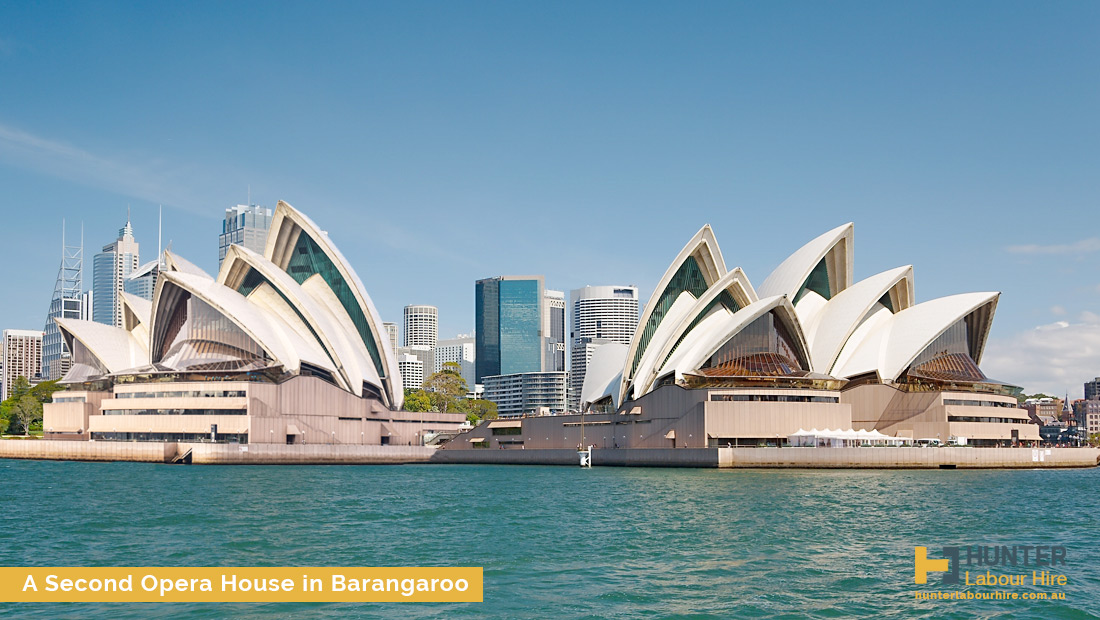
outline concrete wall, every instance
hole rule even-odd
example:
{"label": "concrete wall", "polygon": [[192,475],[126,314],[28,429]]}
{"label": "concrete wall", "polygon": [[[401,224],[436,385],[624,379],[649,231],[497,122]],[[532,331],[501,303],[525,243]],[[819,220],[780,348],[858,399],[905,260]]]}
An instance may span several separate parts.
{"label": "concrete wall", "polygon": [[52,440],[0,440],[0,458],[38,459],[43,460],[117,461],[154,462],[168,462],[176,456],[176,443],[144,442],[95,442]]}
{"label": "concrete wall", "polygon": [[[68,433],[67,439],[89,439],[88,431],[108,432],[209,433],[211,424],[218,424],[218,434],[249,434],[248,443],[286,445],[289,435],[294,444],[332,445],[420,445],[425,434],[441,431],[456,431],[465,420],[464,414],[418,413],[388,410],[375,400],[360,398],[315,377],[298,376],[279,384],[239,382],[188,382],[121,384],[114,387],[112,392],[65,392],[66,396],[86,395],[88,403],[56,403],[45,406],[45,426],[48,434]],[[248,415],[101,415],[101,411],[120,409],[247,409]],[[116,393],[211,391],[246,391],[245,397],[212,397],[114,398]],[[83,428],[84,435],[75,434]]]}
{"label": "concrete wall", "polygon": [[99,433],[121,432],[142,433],[154,432],[165,433],[190,433],[209,434],[211,425],[218,424],[218,434],[236,433],[249,433],[249,416],[245,415],[94,415],[89,417],[89,427],[92,432]]}
{"label": "concrete wall", "polygon": [[721,467],[811,468],[939,468],[942,464],[959,468],[1037,468],[1060,467],[1094,467],[1100,464],[1100,448],[1063,448],[1047,449],[1015,448],[978,448],[952,447],[929,448],[719,448],[719,462]]}
{"label": "concrete wall", "polygon": [[[1013,430],[1017,431],[1021,441],[1036,441],[1040,439],[1037,425],[1030,424],[1024,411],[1015,408],[1015,398],[990,394],[963,392],[907,392],[885,384],[865,384],[844,391],[841,396],[842,402],[851,404],[854,429],[875,429],[888,435],[901,435],[916,438],[938,438],[945,443],[951,436],[1004,441],[1011,440]],[[943,405],[944,399],[999,401],[1013,405],[1013,407],[995,407]],[[948,416],[1015,418],[1019,423],[948,422]]]}
{"label": "concrete wall", "polygon": [[[961,448],[710,448],[593,450],[592,461],[594,466],[712,467],[731,468],[868,468],[888,469],[939,468],[944,465],[960,468],[1039,468],[1094,467],[1100,464],[1100,448],[1062,448],[1038,451],[1027,448]],[[431,462],[444,463],[556,465],[578,466],[579,461],[576,450],[439,450]]]}
{"label": "concrete wall", "polygon": [[436,451],[435,447],[411,446],[318,445],[297,445],[253,444],[249,445],[223,444],[180,443],[178,452],[183,455],[189,448],[192,452],[192,464],[395,464],[428,462]]}
{"label": "concrete wall", "polygon": [[706,432],[714,438],[786,438],[801,429],[847,429],[852,427],[852,407],[846,403],[729,402],[706,402]]}

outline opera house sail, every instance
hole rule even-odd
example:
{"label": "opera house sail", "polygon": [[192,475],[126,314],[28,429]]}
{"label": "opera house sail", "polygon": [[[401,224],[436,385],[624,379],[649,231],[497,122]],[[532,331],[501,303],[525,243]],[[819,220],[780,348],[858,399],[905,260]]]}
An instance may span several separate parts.
{"label": "opera house sail", "polygon": [[967,293],[916,303],[913,267],[904,265],[855,282],[853,275],[854,227],[850,222],[818,236],[787,257],[756,289],[742,268],[728,269],[712,228],[704,226],[682,249],[657,284],[628,347],[612,343],[595,349],[579,398],[588,414],[579,422],[525,417],[519,432],[483,433],[454,448],[569,448],[587,440],[606,448],[686,448],[789,445],[788,438],[808,429],[858,429],[895,438],[953,440],[965,438],[969,445],[1021,445],[1039,440],[1038,430],[1016,406],[1018,388],[987,378],[979,367],[999,297],[999,293]]}
{"label": "opera house sail", "polygon": [[73,319],[56,319],[73,357],[72,368],[62,381],[68,388],[45,408],[44,430],[48,438],[108,441],[204,441],[248,443],[418,445],[441,431],[454,431],[463,420],[463,415],[404,412],[402,384],[395,356],[380,318],[360,279],[325,233],[304,215],[280,200],[275,212],[263,255],[240,246],[231,246],[215,278],[178,256],[166,251],[152,303],[125,293],[122,300],[123,326],[114,327]]}

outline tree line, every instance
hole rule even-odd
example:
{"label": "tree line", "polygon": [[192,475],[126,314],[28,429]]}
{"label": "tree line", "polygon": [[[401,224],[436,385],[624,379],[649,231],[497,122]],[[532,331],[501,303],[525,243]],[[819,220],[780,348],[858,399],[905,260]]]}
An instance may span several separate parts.
{"label": "tree line", "polygon": [[467,399],[468,386],[461,374],[461,365],[454,362],[445,362],[440,371],[433,374],[423,382],[422,388],[405,390],[404,408],[411,412],[465,413],[468,421],[475,425],[485,419],[495,419],[497,415],[497,405],[491,401],[480,399]]}
{"label": "tree line", "polygon": [[9,397],[0,404],[0,434],[16,434],[29,435],[31,431],[42,431],[43,404],[51,402],[54,393],[63,389],[57,380],[47,381],[32,385],[26,377],[18,376],[9,388]]}

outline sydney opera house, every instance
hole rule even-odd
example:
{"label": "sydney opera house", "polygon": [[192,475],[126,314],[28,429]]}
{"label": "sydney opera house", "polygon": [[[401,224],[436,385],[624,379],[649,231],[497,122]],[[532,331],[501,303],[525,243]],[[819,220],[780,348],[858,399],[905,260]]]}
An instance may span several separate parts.
{"label": "sydney opera house", "polygon": [[979,366],[998,300],[999,293],[967,293],[916,303],[912,266],[898,267],[856,282],[853,277],[853,224],[846,224],[815,238],[782,262],[756,289],[741,268],[728,269],[711,228],[705,225],[686,245],[657,284],[629,346],[608,343],[595,351],[580,394],[591,415],[493,422],[461,437],[446,449],[573,448],[583,442],[601,448],[690,448],[789,445],[789,436],[812,429],[865,429],[892,437],[938,440],[944,444],[964,438],[969,446],[1026,445],[1039,440],[1038,429],[1017,406],[1018,388],[987,378]]}
{"label": "sydney opera house", "polygon": [[117,327],[67,318],[56,319],[72,356],[73,366],[62,381],[68,387],[44,408],[45,438],[105,441],[224,442],[247,444],[311,444],[420,445],[429,434],[456,430],[465,418],[460,414],[402,412],[403,392],[398,366],[380,317],[358,276],[325,234],[308,218],[284,202],[278,202],[263,255],[232,245],[216,278],[167,251],[151,302],[123,293],[123,326]]}

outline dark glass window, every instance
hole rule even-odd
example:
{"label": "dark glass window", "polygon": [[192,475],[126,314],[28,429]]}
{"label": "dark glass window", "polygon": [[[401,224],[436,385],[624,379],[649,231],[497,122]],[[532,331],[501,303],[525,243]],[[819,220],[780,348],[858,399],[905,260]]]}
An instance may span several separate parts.
{"label": "dark glass window", "polygon": [[707,376],[784,376],[804,373],[794,340],[785,327],[771,311],[753,321],[720,347],[716,353],[701,367]]}
{"label": "dark glass window", "polygon": [[499,288],[500,280],[494,279],[478,280],[475,289],[475,366],[476,382],[481,384],[483,377],[500,375],[499,306]]}
{"label": "dark glass window", "polygon": [[302,231],[292,254],[286,271],[300,284],[318,273],[326,282],[350,317],[370,355],[380,377],[385,377],[384,369],[373,332],[351,286],[343,277],[336,266],[309,235]]}
{"label": "dark glass window", "polygon": [[880,298],[881,299],[877,302],[887,308],[891,313],[895,312],[890,296],[889,291]]}
{"label": "dark glass window", "polygon": [[970,352],[972,344],[969,316],[954,323],[922,351],[915,359],[904,375],[910,378],[940,381],[983,382],[987,379],[972,358]]}
{"label": "dark glass window", "polygon": [[541,302],[538,280],[502,280],[499,284],[500,374],[538,372],[542,370],[541,323]]}
{"label": "dark glass window", "polygon": [[692,256],[687,258],[673,276],[654,304],[654,308],[642,332],[638,347],[629,372],[632,377],[645,350],[663,319],[679,295],[683,292],[689,292],[697,298],[703,295],[708,287],[703,274],[695,258]]}
{"label": "dark glass window", "polygon": [[732,314],[741,309],[728,290],[723,290],[720,294],[705,307],[692,321],[684,332],[679,338],[663,361],[662,365],[667,362],[686,338],[691,331],[718,306],[722,306]]}
{"label": "dark glass window", "polygon": [[248,272],[237,290],[246,297],[262,284],[266,284],[273,290],[278,293],[283,300],[295,313],[310,332],[323,350],[333,363],[334,367],[340,366],[331,357],[327,348],[322,340],[309,321],[307,321],[298,306],[290,301],[279,288],[273,285],[268,279],[255,269],[249,268]]}
{"label": "dark glass window", "polygon": [[827,300],[831,299],[831,289],[827,265],[824,257],[815,267],[797,294],[794,300],[796,304],[804,296],[807,291],[812,291],[820,295]]}

